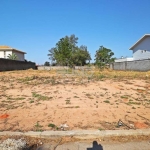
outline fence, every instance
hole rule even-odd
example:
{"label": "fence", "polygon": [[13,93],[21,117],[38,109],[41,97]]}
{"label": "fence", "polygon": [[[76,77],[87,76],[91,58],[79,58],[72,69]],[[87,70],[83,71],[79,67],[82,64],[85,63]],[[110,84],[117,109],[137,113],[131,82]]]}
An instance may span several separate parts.
{"label": "fence", "polygon": [[[38,66],[38,70],[56,70],[69,69],[69,67],[67,66]],[[84,66],[75,66],[75,69],[89,69],[87,68],[91,69],[96,68],[94,66],[90,67]]]}
{"label": "fence", "polygon": [[32,69],[36,69],[35,64],[36,63],[30,62],[26,62],[22,61],[12,60],[0,58],[0,71],[5,71],[20,70],[24,70],[32,68]]}
{"label": "fence", "polygon": [[116,62],[110,65],[110,69],[111,68],[115,70],[123,70],[138,71],[149,71],[150,69],[150,59],[146,59],[148,60],[140,60],[128,61],[120,62]]}

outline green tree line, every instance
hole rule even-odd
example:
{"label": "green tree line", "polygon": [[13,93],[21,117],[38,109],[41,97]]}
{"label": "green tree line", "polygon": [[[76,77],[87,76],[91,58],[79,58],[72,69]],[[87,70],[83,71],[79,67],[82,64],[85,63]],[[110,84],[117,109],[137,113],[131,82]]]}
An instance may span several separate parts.
{"label": "green tree line", "polygon": [[[87,48],[87,46],[83,45],[79,46],[77,45],[78,41],[78,37],[77,37],[73,34],[70,36],[66,36],[62,38],[56,43],[55,47],[52,47],[49,51],[48,55],[52,65],[53,63],[59,65],[72,67],[77,66],[82,66],[90,63],[91,57],[91,56]],[[114,58],[111,57],[115,54],[111,51],[112,50],[106,48],[102,46],[100,46],[100,48],[96,51],[95,58],[95,64],[101,68],[106,67],[104,66],[114,61]],[[49,65],[47,61],[45,65]]]}

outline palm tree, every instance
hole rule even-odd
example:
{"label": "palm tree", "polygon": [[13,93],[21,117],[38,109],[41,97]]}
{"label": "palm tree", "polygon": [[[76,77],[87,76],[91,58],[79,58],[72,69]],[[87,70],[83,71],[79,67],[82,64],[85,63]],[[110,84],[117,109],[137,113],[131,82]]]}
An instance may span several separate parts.
{"label": "palm tree", "polygon": [[9,54],[8,57],[7,55],[8,59],[14,60],[17,60],[18,58],[16,54],[15,53],[11,53],[13,54]]}

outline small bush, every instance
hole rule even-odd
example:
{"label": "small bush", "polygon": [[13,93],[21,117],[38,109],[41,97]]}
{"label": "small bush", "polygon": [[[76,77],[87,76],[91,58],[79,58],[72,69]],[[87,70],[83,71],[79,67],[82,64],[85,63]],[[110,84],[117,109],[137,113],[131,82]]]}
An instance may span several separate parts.
{"label": "small bush", "polygon": [[51,123],[47,125],[49,126],[47,127],[55,128],[56,126],[57,125]]}
{"label": "small bush", "polygon": [[109,103],[111,102],[109,100],[106,100],[102,102]]}

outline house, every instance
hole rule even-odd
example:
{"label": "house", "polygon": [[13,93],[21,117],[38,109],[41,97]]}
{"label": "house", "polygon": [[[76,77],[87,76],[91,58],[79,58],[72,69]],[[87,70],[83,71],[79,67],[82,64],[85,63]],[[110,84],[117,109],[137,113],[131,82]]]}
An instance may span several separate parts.
{"label": "house", "polygon": [[25,56],[24,56],[26,53],[17,49],[9,47],[10,46],[0,46],[0,58],[6,58],[7,59],[9,54],[12,55],[12,54],[16,54],[17,58],[17,60],[21,61],[25,61]]}
{"label": "house", "polygon": [[139,60],[150,59],[150,34],[146,34],[136,42],[129,50],[132,50],[133,52],[133,57],[129,58],[124,58],[116,59],[115,62],[119,62],[130,61]]}
{"label": "house", "polygon": [[129,49],[133,51],[133,59],[136,60],[150,59],[150,34],[146,34],[136,42],[136,43]]}

